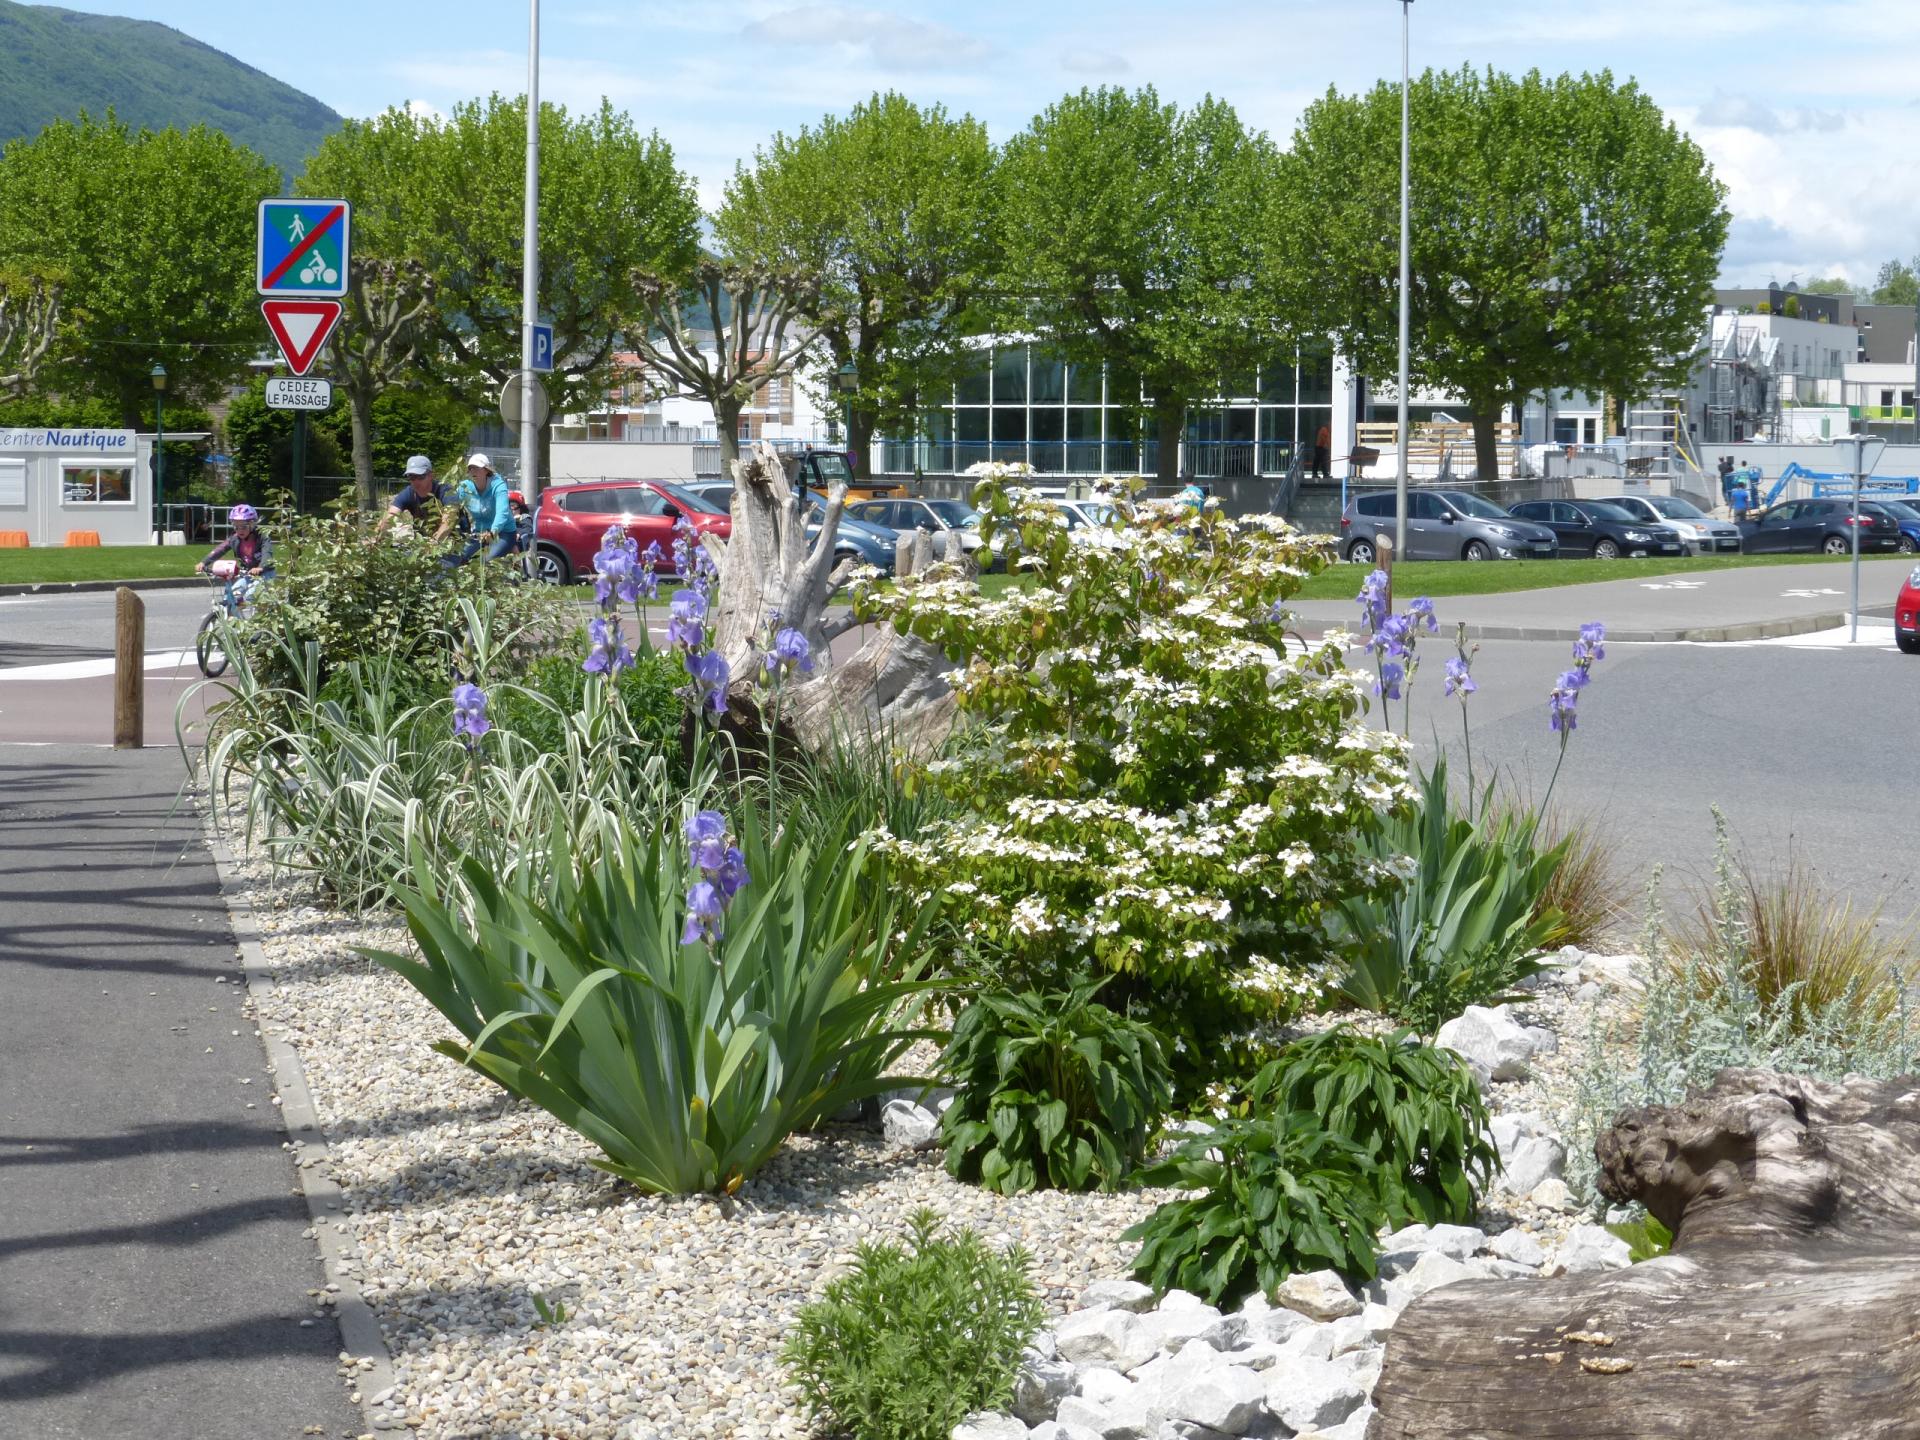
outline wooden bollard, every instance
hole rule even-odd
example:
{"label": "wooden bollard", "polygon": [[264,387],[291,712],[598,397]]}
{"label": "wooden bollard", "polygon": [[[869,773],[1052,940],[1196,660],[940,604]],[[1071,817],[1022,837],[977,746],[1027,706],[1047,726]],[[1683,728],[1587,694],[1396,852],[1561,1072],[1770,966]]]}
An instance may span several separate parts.
{"label": "wooden bollard", "polygon": [[1376,534],[1375,539],[1376,567],[1385,573],[1387,579],[1384,612],[1390,614],[1392,611],[1392,574],[1394,555],[1394,540],[1390,535]]}
{"label": "wooden bollard", "polygon": [[142,748],[144,739],[144,602],[134,590],[123,586],[116,590],[116,631],[114,685],[114,748]]}

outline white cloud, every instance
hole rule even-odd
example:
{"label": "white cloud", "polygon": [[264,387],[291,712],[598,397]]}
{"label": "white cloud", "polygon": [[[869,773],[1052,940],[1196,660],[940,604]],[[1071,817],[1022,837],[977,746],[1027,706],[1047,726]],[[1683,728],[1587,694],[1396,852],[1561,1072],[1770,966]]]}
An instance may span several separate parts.
{"label": "white cloud", "polygon": [[994,56],[994,47],[986,41],[943,25],[899,16],[878,10],[828,4],[808,4],[773,12],[745,26],[741,35],[749,42],[778,49],[828,49],[867,58],[885,69],[904,71],[949,70],[974,66]]}
{"label": "white cloud", "polygon": [[1112,77],[1126,74],[1131,68],[1128,61],[1121,55],[1109,51],[1074,47],[1061,52],[1059,63],[1062,69],[1072,74],[1097,77]]}

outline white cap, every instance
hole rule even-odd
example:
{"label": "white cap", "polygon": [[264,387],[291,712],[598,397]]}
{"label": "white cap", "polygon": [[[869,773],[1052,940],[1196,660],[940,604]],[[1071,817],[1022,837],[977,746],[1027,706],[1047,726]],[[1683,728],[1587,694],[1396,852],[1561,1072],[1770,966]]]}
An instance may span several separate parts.
{"label": "white cap", "polygon": [[491,471],[493,467],[488,456],[483,453],[474,453],[467,459],[467,467],[480,469]]}
{"label": "white cap", "polygon": [[424,475],[432,473],[433,466],[428,456],[416,454],[408,458],[405,467],[405,474],[409,476]]}

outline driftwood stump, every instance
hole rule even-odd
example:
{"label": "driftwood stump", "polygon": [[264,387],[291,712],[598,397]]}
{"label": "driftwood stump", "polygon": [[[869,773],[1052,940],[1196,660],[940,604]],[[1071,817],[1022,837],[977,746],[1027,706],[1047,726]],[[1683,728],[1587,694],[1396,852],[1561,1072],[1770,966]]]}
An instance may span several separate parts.
{"label": "driftwood stump", "polygon": [[1671,1254],[1623,1270],[1540,1281],[1467,1282],[1432,1291],[1409,1306],[1391,1333],[1368,1440],[1854,1440],[1920,1436],[1920,1077],[1830,1084],[1763,1071],[1727,1070],[1708,1091],[1681,1105],[1624,1111],[1596,1146],[1607,1198],[1640,1201],[1676,1234]]}
{"label": "driftwood stump", "polygon": [[[752,734],[763,725],[762,695],[755,685],[771,615],[808,636],[816,661],[812,674],[792,677],[782,689],[776,722],[783,736],[816,753],[844,743],[882,743],[914,754],[936,747],[952,727],[957,705],[945,677],[952,664],[938,648],[884,624],[871,629],[855,653],[838,661],[830,656],[832,642],[858,624],[851,612],[830,612],[856,565],[835,562],[834,541],[846,494],[845,482],[836,483],[825,499],[823,524],[811,542],[806,534],[807,518],[781,458],[771,447],[761,443],[737,465],[730,540],[723,547],[709,541],[718,565],[713,644],[730,665],[729,720],[740,732]],[[924,542],[910,554],[920,569],[932,560]]]}

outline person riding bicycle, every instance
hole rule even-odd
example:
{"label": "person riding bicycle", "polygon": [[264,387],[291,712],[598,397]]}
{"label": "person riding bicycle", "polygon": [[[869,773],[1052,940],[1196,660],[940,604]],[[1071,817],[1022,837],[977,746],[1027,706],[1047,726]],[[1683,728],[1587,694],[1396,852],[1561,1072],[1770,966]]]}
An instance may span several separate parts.
{"label": "person riding bicycle", "polygon": [[[486,558],[497,559],[512,553],[518,547],[518,528],[512,513],[508,485],[493,471],[488,455],[477,453],[468,458],[467,477],[455,487],[455,498],[470,520],[471,532],[468,541],[457,554],[445,557],[444,563],[451,567],[463,565],[475,557],[483,546],[489,546]],[[443,521],[437,539],[444,536],[454,521],[450,511]]]}
{"label": "person riding bicycle", "polygon": [[405,464],[405,486],[394,496],[373,532],[377,538],[390,526],[404,518],[416,522],[424,517],[430,504],[451,505],[454,495],[453,487],[437,482],[430,457],[414,454]]}
{"label": "person riding bicycle", "polygon": [[251,590],[253,582],[273,578],[272,541],[258,526],[258,513],[252,505],[242,502],[231,509],[228,517],[233,533],[195,566],[196,573],[206,574],[214,562],[231,552],[236,564],[236,572],[224,587],[224,605],[230,615],[237,613],[237,605]]}

